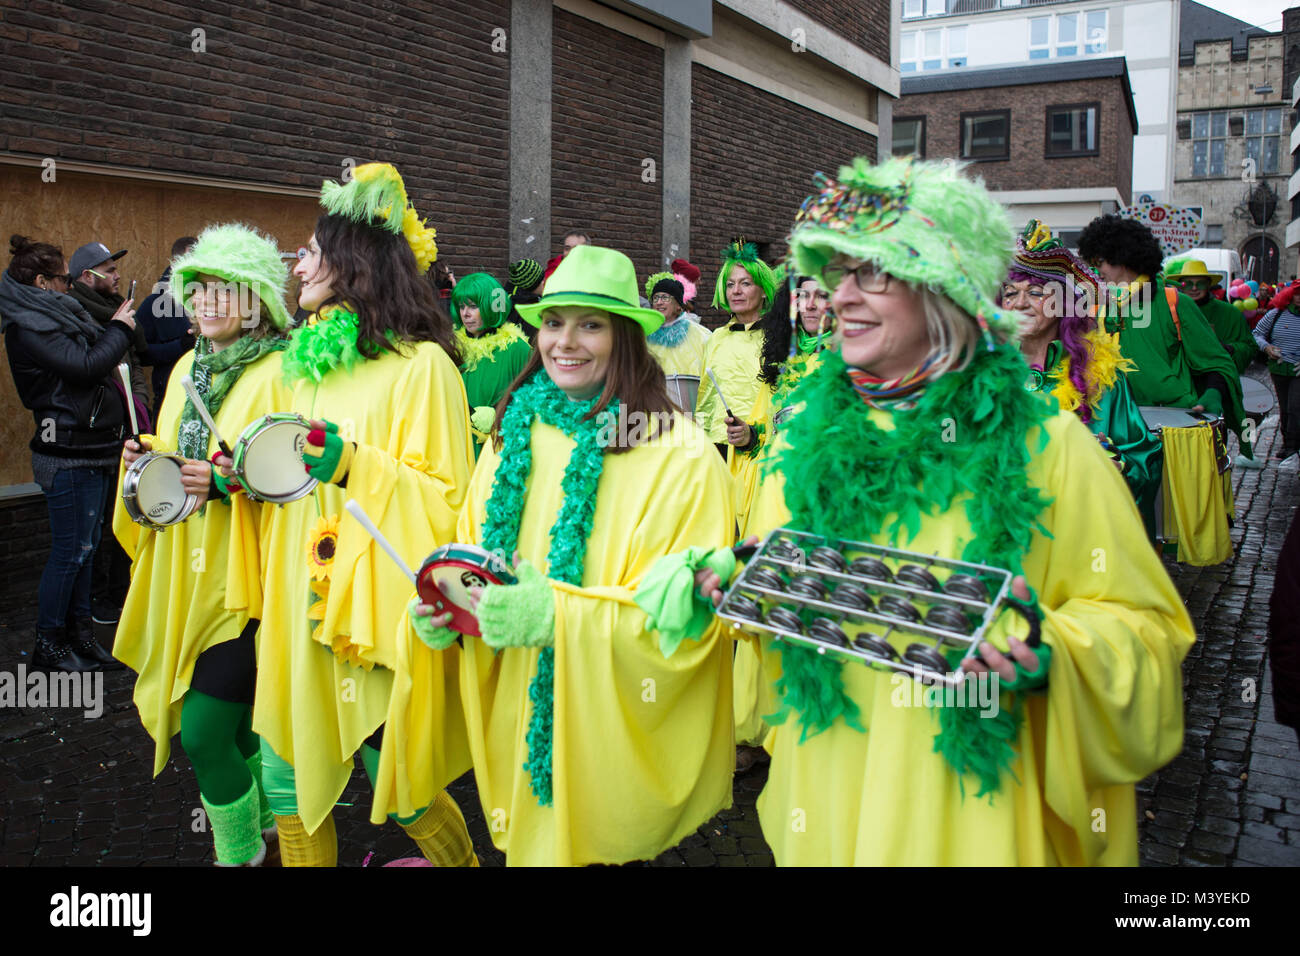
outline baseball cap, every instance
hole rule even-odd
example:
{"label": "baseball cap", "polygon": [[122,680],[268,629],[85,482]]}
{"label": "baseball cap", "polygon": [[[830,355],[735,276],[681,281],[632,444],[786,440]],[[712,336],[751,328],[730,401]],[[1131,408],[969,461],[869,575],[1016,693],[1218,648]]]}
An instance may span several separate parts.
{"label": "baseball cap", "polygon": [[92,242],[79,247],[73,254],[69,261],[69,272],[75,281],[83,272],[107,261],[121,259],[128,251],[124,249],[112,254],[103,243]]}

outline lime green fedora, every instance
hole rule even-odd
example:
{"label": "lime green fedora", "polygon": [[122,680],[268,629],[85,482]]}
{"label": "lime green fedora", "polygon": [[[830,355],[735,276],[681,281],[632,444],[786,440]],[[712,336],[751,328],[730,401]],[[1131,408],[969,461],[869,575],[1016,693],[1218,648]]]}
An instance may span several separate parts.
{"label": "lime green fedora", "polygon": [[542,295],[537,303],[516,305],[517,311],[524,320],[535,327],[541,327],[541,313],[549,309],[570,306],[587,306],[603,310],[636,321],[648,336],[662,325],[665,316],[655,310],[641,307],[635,267],[627,256],[616,250],[584,244],[576,247],[564,258],[544,284]]}

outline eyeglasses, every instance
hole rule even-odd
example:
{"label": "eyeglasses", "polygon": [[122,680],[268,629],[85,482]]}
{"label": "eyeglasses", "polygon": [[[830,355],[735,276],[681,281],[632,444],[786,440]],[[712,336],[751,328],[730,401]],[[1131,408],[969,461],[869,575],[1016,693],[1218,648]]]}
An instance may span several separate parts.
{"label": "eyeglasses", "polygon": [[42,274],[45,279],[52,280],[60,280],[66,285],[71,285],[72,277],[70,273],[66,273],[64,274]]}
{"label": "eyeglasses", "polygon": [[665,293],[656,293],[651,299],[652,305],[665,304],[674,301],[672,295]]}
{"label": "eyeglasses", "polygon": [[851,268],[843,265],[832,264],[822,268],[821,279],[824,287],[832,292],[836,290],[848,274],[854,274],[859,290],[865,293],[882,293],[886,291],[891,277],[888,273],[879,270],[874,262],[865,262]]}
{"label": "eyeglasses", "polygon": [[1212,280],[1206,279],[1184,279],[1177,281],[1180,286],[1185,289],[1209,290],[1213,285]]}

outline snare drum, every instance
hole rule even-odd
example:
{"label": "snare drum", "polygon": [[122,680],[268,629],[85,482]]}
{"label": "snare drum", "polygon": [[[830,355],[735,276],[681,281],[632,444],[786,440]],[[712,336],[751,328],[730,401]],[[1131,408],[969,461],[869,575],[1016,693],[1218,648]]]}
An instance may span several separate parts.
{"label": "snare drum", "polygon": [[[1164,543],[1179,543],[1179,560],[1184,560],[1194,536],[1204,538],[1208,533],[1222,541],[1228,541],[1228,512],[1231,508],[1230,460],[1227,454],[1226,427],[1222,417],[1210,419],[1181,408],[1150,406],[1141,406],[1140,410],[1149,430],[1160,440],[1166,451],[1161,478],[1161,490],[1155,502],[1156,537]],[[1168,431],[1202,429],[1204,434],[1186,433],[1197,439],[1199,458],[1180,465],[1174,463],[1169,452]],[[1173,509],[1174,498],[1196,502],[1196,513],[1178,516]],[[1188,559],[1188,563],[1201,564],[1201,559]],[[1219,563],[1208,556],[1206,563]]]}
{"label": "snare drum", "polygon": [[244,429],[232,450],[233,468],[251,500],[283,504],[300,499],[311,493],[318,481],[305,472],[303,452],[311,427],[307,419],[295,413],[273,413],[255,421]]}
{"label": "snare drum", "polygon": [[126,468],[122,482],[121,495],[125,509],[134,522],[159,531],[185,520],[197,508],[197,499],[185,491],[181,477],[181,467],[187,460],[178,454],[149,452],[143,455]]}
{"label": "snare drum", "polygon": [[680,375],[666,375],[667,390],[671,400],[681,409],[689,415],[694,416],[700,383],[700,376],[680,374]]}
{"label": "snare drum", "polygon": [[417,591],[422,602],[433,606],[435,616],[449,613],[453,615],[449,628],[465,635],[481,636],[477,620],[471,609],[468,590],[475,586],[516,584],[517,579],[509,565],[495,554],[475,545],[452,544],[435,549],[423,563],[417,576]]}

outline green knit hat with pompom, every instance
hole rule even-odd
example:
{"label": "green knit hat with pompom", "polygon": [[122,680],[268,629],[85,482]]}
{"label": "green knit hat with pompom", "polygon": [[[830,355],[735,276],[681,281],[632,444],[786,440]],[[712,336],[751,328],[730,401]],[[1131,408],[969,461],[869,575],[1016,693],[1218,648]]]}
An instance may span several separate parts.
{"label": "green knit hat with pompom", "polygon": [[172,295],[182,307],[189,307],[184,299],[186,291],[193,293],[199,274],[216,276],[223,281],[248,286],[262,303],[261,317],[268,319],[278,329],[286,329],[290,323],[290,315],[284,303],[289,273],[274,240],[245,225],[232,223],[211,226],[203,230],[191,250],[172,261],[170,284]]}
{"label": "green knit hat with pompom", "polygon": [[1004,209],[978,181],[964,176],[960,163],[920,161],[910,157],[891,158],[877,165],[861,156],[840,169],[837,180],[819,172],[814,178],[815,191],[801,206],[788,244],[799,273],[818,277],[837,253],[876,264],[878,268],[900,280],[944,294],[1001,342],[1019,335],[1020,317],[997,306],[996,295],[1006,275],[1014,246],[1014,233]]}

